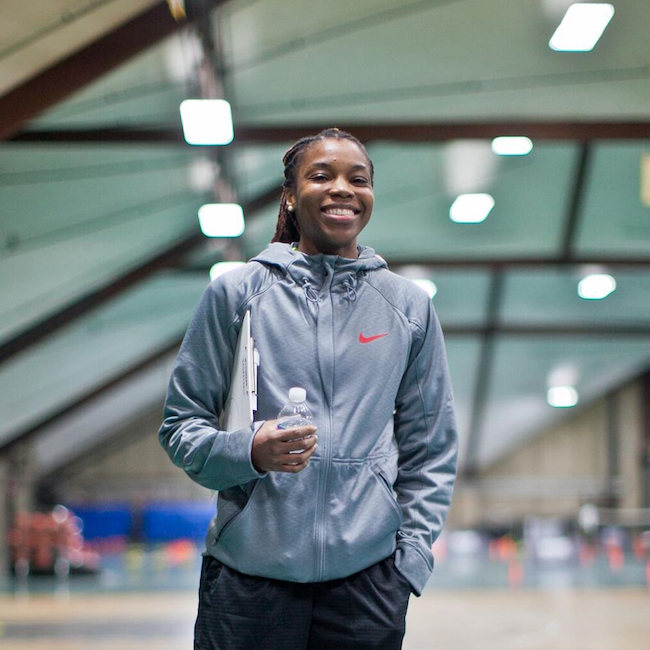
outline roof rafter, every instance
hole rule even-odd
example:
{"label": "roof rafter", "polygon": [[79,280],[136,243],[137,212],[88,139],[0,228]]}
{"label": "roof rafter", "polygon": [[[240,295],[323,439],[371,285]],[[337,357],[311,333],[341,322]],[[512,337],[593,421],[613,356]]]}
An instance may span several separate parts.
{"label": "roof rafter", "polygon": [[482,342],[477,373],[474,387],[470,421],[465,468],[466,475],[471,478],[477,472],[480,447],[480,441],[489,394],[490,380],[494,363],[496,339],[504,290],[504,275],[500,269],[493,272],[486,318],[486,324],[481,334]]}
{"label": "roof rafter", "polygon": [[[525,135],[533,139],[550,140],[565,140],[586,142],[594,140],[650,139],[650,121],[612,121],[525,121],[389,123],[337,123],[340,128],[351,132],[362,141],[369,142],[378,140],[385,141],[421,143],[426,142],[442,142],[458,139],[491,139],[498,136],[511,135]],[[143,125],[128,125],[113,127],[101,126],[91,129],[28,130],[18,133],[11,138],[11,142],[68,143],[120,143],[185,144],[179,127],[162,126],[149,128]],[[290,124],[259,127],[253,126],[235,125],[235,145],[240,144],[260,144],[293,142],[308,133],[316,133],[332,125],[324,123],[306,123],[302,125]]]}
{"label": "roof rafter", "polygon": [[0,113],[3,117],[0,127],[0,140],[5,140],[20,130],[27,122],[111,70],[173,33],[184,25],[173,20],[166,2],[160,2],[123,25],[57,63],[0,97]]}
{"label": "roof rafter", "polygon": [[563,261],[571,261],[573,255],[580,222],[583,212],[582,208],[585,195],[585,190],[588,179],[592,149],[589,143],[585,142],[581,146],[571,191],[571,195],[565,222],[565,227],[563,239],[561,245],[561,256]]}

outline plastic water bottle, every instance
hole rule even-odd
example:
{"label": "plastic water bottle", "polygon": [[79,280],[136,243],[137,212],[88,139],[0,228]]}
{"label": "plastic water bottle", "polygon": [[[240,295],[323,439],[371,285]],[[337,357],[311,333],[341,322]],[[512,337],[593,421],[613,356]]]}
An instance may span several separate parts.
{"label": "plastic water bottle", "polygon": [[[298,387],[292,387],[289,392],[289,400],[286,405],[282,408],[278,415],[278,429],[288,429],[295,428],[312,424],[313,416],[309,408],[306,403],[306,389]],[[300,453],[305,450],[296,450],[289,453]],[[299,440],[304,438],[296,438]]]}

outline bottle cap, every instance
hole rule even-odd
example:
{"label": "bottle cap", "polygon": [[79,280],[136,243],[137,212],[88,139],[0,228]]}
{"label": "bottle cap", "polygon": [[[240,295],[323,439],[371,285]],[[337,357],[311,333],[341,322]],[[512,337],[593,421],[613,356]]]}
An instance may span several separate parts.
{"label": "bottle cap", "polygon": [[292,387],[289,392],[289,401],[296,403],[304,402],[306,399],[306,389],[298,387]]}

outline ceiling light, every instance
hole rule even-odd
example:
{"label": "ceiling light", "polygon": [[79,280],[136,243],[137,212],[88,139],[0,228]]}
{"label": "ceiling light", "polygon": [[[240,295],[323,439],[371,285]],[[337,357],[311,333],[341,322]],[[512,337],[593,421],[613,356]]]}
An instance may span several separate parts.
{"label": "ceiling light", "polygon": [[533,144],[530,138],[523,136],[499,136],[501,137],[494,138],[491,145],[492,150],[495,154],[503,156],[521,156],[529,154],[533,148]]}
{"label": "ceiling light", "polygon": [[583,278],[578,285],[578,293],[581,298],[588,300],[599,300],[603,299],[613,292],[616,288],[616,282],[614,278],[607,274],[592,274]]}
{"label": "ceiling light", "polygon": [[491,195],[483,193],[476,193],[474,194],[462,194],[455,199],[450,209],[450,217],[454,222],[461,223],[479,223],[485,220],[496,203]]}
{"label": "ceiling light", "polygon": [[483,192],[487,190],[497,172],[499,161],[492,152],[489,141],[485,140],[456,140],[448,143],[444,148],[444,186],[448,194],[454,196],[467,193]]}
{"label": "ceiling light", "polygon": [[547,394],[547,401],[550,406],[557,408],[569,408],[575,406],[578,402],[578,392],[571,386],[554,386],[549,388]]}
{"label": "ceiling light", "polygon": [[413,282],[418,286],[424,290],[428,294],[430,299],[431,299],[435,296],[437,292],[437,288],[435,284],[431,281],[426,279],[414,279]]}
{"label": "ceiling light", "polygon": [[208,237],[239,237],[244,231],[245,227],[243,210],[239,204],[205,204],[199,209],[198,213],[201,231]]}
{"label": "ceiling light", "polygon": [[549,42],[551,49],[558,51],[591,51],[597,43],[614,14],[614,8],[611,4],[603,3],[576,3],[569,7],[562,21]]}
{"label": "ceiling light", "polygon": [[212,189],[214,186],[217,175],[217,166],[215,162],[205,158],[201,158],[192,161],[188,170],[188,178],[191,188],[196,192],[201,193],[205,193]]}
{"label": "ceiling light", "polygon": [[210,276],[211,282],[218,277],[245,264],[245,262],[241,261],[229,261],[227,262],[219,262],[213,265],[210,270]]}
{"label": "ceiling light", "polygon": [[230,105],[227,101],[218,99],[209,100],[205,99],[192,99],[183,101],[180,106],[180,111],[184,137],[187,143],[193,145],[225,145],[230,143],[234,136],[231,109]]}

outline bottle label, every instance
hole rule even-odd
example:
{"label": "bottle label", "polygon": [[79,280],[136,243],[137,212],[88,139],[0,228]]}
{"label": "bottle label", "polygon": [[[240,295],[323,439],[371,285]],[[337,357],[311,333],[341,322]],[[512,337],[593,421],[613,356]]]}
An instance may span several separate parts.
{"label": "bottle label", "polygon": [[[289,416],[280,420],[277,425],[278,429],[291,429],[299,427],[311,425],[310,421],[304,418],[295,416]],[[300,449],[288,452],[291,454],[295,454],[302,453],[305,449]],[[291,440],[303,440],[306,436],[299,436],[301,437],[294,438]]]}

